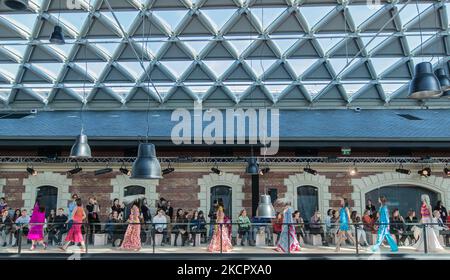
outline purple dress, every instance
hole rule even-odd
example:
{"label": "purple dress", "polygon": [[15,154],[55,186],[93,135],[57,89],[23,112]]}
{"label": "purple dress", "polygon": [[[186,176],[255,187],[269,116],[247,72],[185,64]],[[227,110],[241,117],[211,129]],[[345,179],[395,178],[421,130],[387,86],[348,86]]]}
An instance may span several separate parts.
{"label": "purple dress", "polygon": [[45,210],[44,212],[40,212],[39,205],[36,203],[33,210],[30,220],[30,230],[28,234],[28,239],[31,240],[35,240],[39,241],[44,239],[43,226],[44,226],[45,218]]}

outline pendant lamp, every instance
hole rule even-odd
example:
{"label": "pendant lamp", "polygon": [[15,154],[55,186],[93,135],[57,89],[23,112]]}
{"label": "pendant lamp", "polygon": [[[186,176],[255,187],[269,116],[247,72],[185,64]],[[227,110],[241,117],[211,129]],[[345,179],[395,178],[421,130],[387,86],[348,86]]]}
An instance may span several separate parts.
{"label": "pendant lamp", "polygon": [[161,171],[161,167],[159,161],[156,156],[155,147],[153,144],[147,143],[140,143],[138,149],[138,154],[136,159],[133,164],[130,178],[135,179],[158,179],[162,178]]}
{"label": "pendant lamp", "polygon": [[91,156],[91,150],[89,145],[87,136],[83,134],[83,132],[81,132],[81,133],[76,139],[75,143],[72,147],[71,149],[70,156],[72,158],[90,158]]}
{"label": "pendant lamp", "polygon": [[444,68],[440,68],[436,70],[435,73],[439,81],[441,88],[442,92],[443,90],[443,95],[450,98],[450,79],[446,74]]}
{"label": "pendant lamp", "polygon": [[275,218],[276,214],[275,210],[271,202],[271,198],[269,195],[265,195],[265,194],[260,196],[260,201],[256,212],[256,216],[260,218]]}
{"label": "pendant lamp", "polygon": [[258,175],[259,173],[259,166],[255,157],[252,157],[248,159],[248,164],[246,169],[246,173],[250,175]]}
{"label": "pendant lamp", "polygon": [[430,62],[422,62],[417,64],[415,68],[415,74],[409,85],[409,98],[418,99],[439,98],[442,94],[441,86],[438,79],[433,72],[432,65]]}
{"label": "pendant lamp", "polygon": [[54,30],[49,40],[52,44],[62,45],[65,44],[64,35],[62,31],[62,30],[61,26],[57,25],[54,28]]}
{"label": "pendant lamp", "polygon": [[3,3],[9,8],[15,10],[26,10],[28,7],[28,0],[7,0]]}

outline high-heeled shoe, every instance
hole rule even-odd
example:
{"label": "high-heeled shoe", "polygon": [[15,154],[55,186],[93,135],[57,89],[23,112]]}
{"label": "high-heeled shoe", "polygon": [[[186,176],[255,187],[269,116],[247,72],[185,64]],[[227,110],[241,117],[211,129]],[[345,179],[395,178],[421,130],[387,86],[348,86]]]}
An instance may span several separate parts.
{"label": "high-heeled shoe", "polygon": [[32,251],[34,251],[36,249],[36,245],[32,245],[30,249]]}

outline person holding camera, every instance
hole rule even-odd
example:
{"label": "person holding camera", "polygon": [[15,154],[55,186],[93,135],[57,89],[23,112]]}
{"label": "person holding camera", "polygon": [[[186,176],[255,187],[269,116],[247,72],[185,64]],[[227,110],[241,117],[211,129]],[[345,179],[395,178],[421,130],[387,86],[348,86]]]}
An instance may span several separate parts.
{"label": "person holding camera", "polygon": [[88,239],[89,244],[93,244],[94,234],[100,232],[101,229],[99,216],[100,210],[100,208],[97,201],[95,197],[90,197],[89,200],[88,204],[86,206],[87,214],[88,212],[87,218],[89,226],[89,230]]}

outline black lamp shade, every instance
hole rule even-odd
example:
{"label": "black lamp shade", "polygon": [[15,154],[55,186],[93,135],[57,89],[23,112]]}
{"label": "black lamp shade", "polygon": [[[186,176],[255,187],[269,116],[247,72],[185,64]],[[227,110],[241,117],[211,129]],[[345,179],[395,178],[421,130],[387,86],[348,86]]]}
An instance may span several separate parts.
{"label": "black lamp shade", "polygon": [[91,156],[91,150],[89,145],[87,136],[83,134],[80,134],[77,138],[75,144],[73,145],[71,149],[70,156],[72,158],[90,158]]}
{"label": "black lamp shade", "polygon": [[8,8],[15,10],[26,10],[28,7],[28,0],[5,0],[4,3]]}
{"label": "black lamp shade", "polygon": [[250,175],[258,175],[259,173],[259,167],[257,163],[257,159],[253,157],[249,159],[248,160],[248,164],[246,169],[246,173]]}
{"label": "black lamp shade", "polygon": [[61,26],[57,25],[54,28],[54,30],[49,40],[52,44],[56,44],[60,45],[65,44],[64,35],[62,31],[62,30]]}
{"label": "black lamp shade", "polygon": [[138,154],[136,159],[133,164],[130,178],[135,179],[158,179],[162,178],[161,171],[161,167],[159,162],[156,156],[155,147],[153,144],[147,143],[140,143],[138,149]]}
{"label": "black lamp shade", "polygon": [[442,94],[441,86],[438,79],[433,72],[432,65],[430,62],[423,62],[416,65],[415,70],[415,74],[409,85],[409,98],[418,99],[439,98]]}
{"label": "black lamp shade", "polygon": [[444,69],[442,68],[440,68],[435,71],[436,76],[438,79],[444,96],[450,97],[450,79],[446,74]]}

